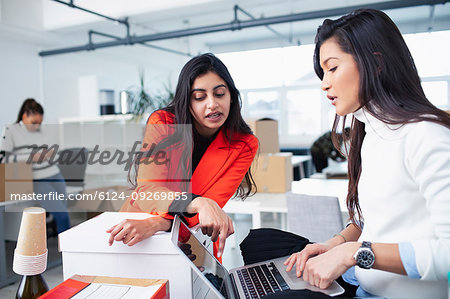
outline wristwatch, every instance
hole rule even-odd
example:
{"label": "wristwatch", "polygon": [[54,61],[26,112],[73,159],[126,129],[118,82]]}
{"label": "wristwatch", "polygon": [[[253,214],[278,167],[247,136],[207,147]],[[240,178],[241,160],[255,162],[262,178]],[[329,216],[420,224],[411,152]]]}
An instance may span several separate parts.
{"label": "wristwatch", "polygon": [[360,247],[355,253],[353,257],[360,268],[366,269],[370,269],[373,265],[375,261],[375,257],[373,251],[371,247],[371,242],[365,241],[363,241],[361,246]]}

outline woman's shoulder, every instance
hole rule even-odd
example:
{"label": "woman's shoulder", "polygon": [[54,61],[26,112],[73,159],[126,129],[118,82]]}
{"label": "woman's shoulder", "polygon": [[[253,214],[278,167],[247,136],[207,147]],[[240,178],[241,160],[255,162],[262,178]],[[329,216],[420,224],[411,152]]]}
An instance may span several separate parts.
{"label": "woman's shoulder", "polygon": [[175,118],[174,114],[165,110],[160,109],[153,112],[150,116],[147,121],[147,124],[172,124],[175,122]]}
{"label": "woman's shoulder", "polygon": [[3,128],[3,131],[4,135],[10,134],[14,134],[18,131],[24,131],[25,127],[23,126],[19,123],[14,123],[10,124],[6,124]]}
{"label": "woman's shoulder", "polygon": [[415,151],[420,148],[424,148],[437,147],[441,148],[443,146],[449,149],[450,145],[450,129],[444,125],[429,121],[421,121],[419,122],[413,123],[405,125],[406,135],[405,134],[406,142],[406,147],[412,151]]}
{"label": "woman's shoulder", "polygon": [[254,134],[249,133],[247,134],[241,134],[243,135],[243,139],[247,141],[249,143],[253,145],[259,146],[258,145],[259,142],[258,139]]}
{"label": "woman's shoulder", "polygon": [[256,136],[250,133],[236,133],[233,139],[234,142],[233,143],[242,145],[242,147],[244,146],[249,147],[253,150],[251,151],[255,151],[257,150],[259,146],[259,142]]}
{"label": "woman's shoulder", "polygon": [[431,121],[421,121],[406,125],[408,134],[408,136],[420,136],[426,138],[434,138],[437,136],[445,137],[446,138],[450,138],[450,128],[447,127],[441,124],[436,123]]}

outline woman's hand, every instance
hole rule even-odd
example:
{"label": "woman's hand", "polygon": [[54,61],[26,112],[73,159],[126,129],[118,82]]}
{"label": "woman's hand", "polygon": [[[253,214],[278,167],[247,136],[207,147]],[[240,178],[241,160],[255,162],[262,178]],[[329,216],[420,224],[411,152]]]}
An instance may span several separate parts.
{"label": "woman's hand", "polygon": [[234,233],[234,230],[231,218],[220,208],[216,202],[211,199],[203,197],[197,197],[188,205],[187,210],[188,213],[198,213],[200,227],[201,227],[203,234],[210,236],[212,241],[215,242],[219,237],[219,246],[217,254],[219,258],[222,254],[225,246],[225,241],[230,235]]}
{"label": "woman's hand", "polygon": [[325,243],[315,243],[306,245],[302,251],[292,254],[283,264],[287,266],[285,271],[290,272],[293,267],[296,263],[296,276],[299,278],[304,270],[306,262],[312,257],[319,255],[326,252],[332,248],[332,245]]}
{"label": "woman's hand", "polygon": [[347,242],[333,248],[322,254],[320,254],[307,260],[303,272],[303,280],[321,289],[326,289],[331,285],[333,281],[343,274],[349,268],[355,265],[356,261],[354,260],[353,255],[359,247],[361,243],[353,242]]}
{"label": "woman's hand", "polygon": [[171,221],[167,219],[160,217],[151,217],[144,219],[140,220],[136,219],[127,219],[122,221],[118,224],[108,229],[106,232],[110,234],[109,243],[110,247],[114,241],[121,241],[129,246],[132,246],[141,241],[152,236],[159,231],[165,231],[169,229],[171,225]]}

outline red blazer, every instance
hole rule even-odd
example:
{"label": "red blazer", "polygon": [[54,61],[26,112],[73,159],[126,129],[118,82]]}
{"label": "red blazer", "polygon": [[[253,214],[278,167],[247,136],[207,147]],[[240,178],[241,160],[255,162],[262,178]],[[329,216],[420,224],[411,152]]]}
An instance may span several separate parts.
{"label": "red blazer", "polygon": [[[217,202],[220,207],[224,206],[229,199],[233,196],[249,168],[257,152],[258,146],[258,139],[252,134],[241,134],[233,139],[240,140],[229,144],[225,137],[224,129],[221,129],[204,154],[194,172],[191,179],[192,193],[209,198]],[[177,173],[180,169],[174,161],[181,161],[181,150],[174,150],[171,154],[170,167],[140,164],[138,176],[138,186],[135,191],[139,196],[146,193],[167,192],[180,191],[179,182],[164,180],[168,178],[185,178],[184,174]],[[153,125],[166,125],[164,126],[148,126],[143,142],[151,145],[153,140],[159,141],[173,131],[173,127],[166,126],[174,123],[174,115],[164,110],[159,110],[151,115],[146,124]],[[164,200],[152,198],[146,198],[150,200],[127,201],[120,211],[128,211],[156,213],[165,218],[172,219],[173,217],[167,213],[171,200]],[[187,219],[190,226],[198,225],[198,216]]]}

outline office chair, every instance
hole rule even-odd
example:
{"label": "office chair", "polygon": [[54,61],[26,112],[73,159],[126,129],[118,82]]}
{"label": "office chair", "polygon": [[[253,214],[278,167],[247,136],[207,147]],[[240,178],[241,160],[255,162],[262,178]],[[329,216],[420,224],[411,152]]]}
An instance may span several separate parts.
{"label": "office chair", "polygon": [[308,239],[313,242],[324,242],[343,229],[342,216],[337,196],[336,197],[309,195],[288,192],[287,195],[287,206],[288,210],[287,217],[289,231],[300,235]]}
{"label": "office chair", "polygon": [[84,181],[88,158],[88,149],[84,148],[71,148],[63,150],[59,153],[58,166],[62,175],[65,180],[67,189],[67,193],[78,193],[84,190]]}

